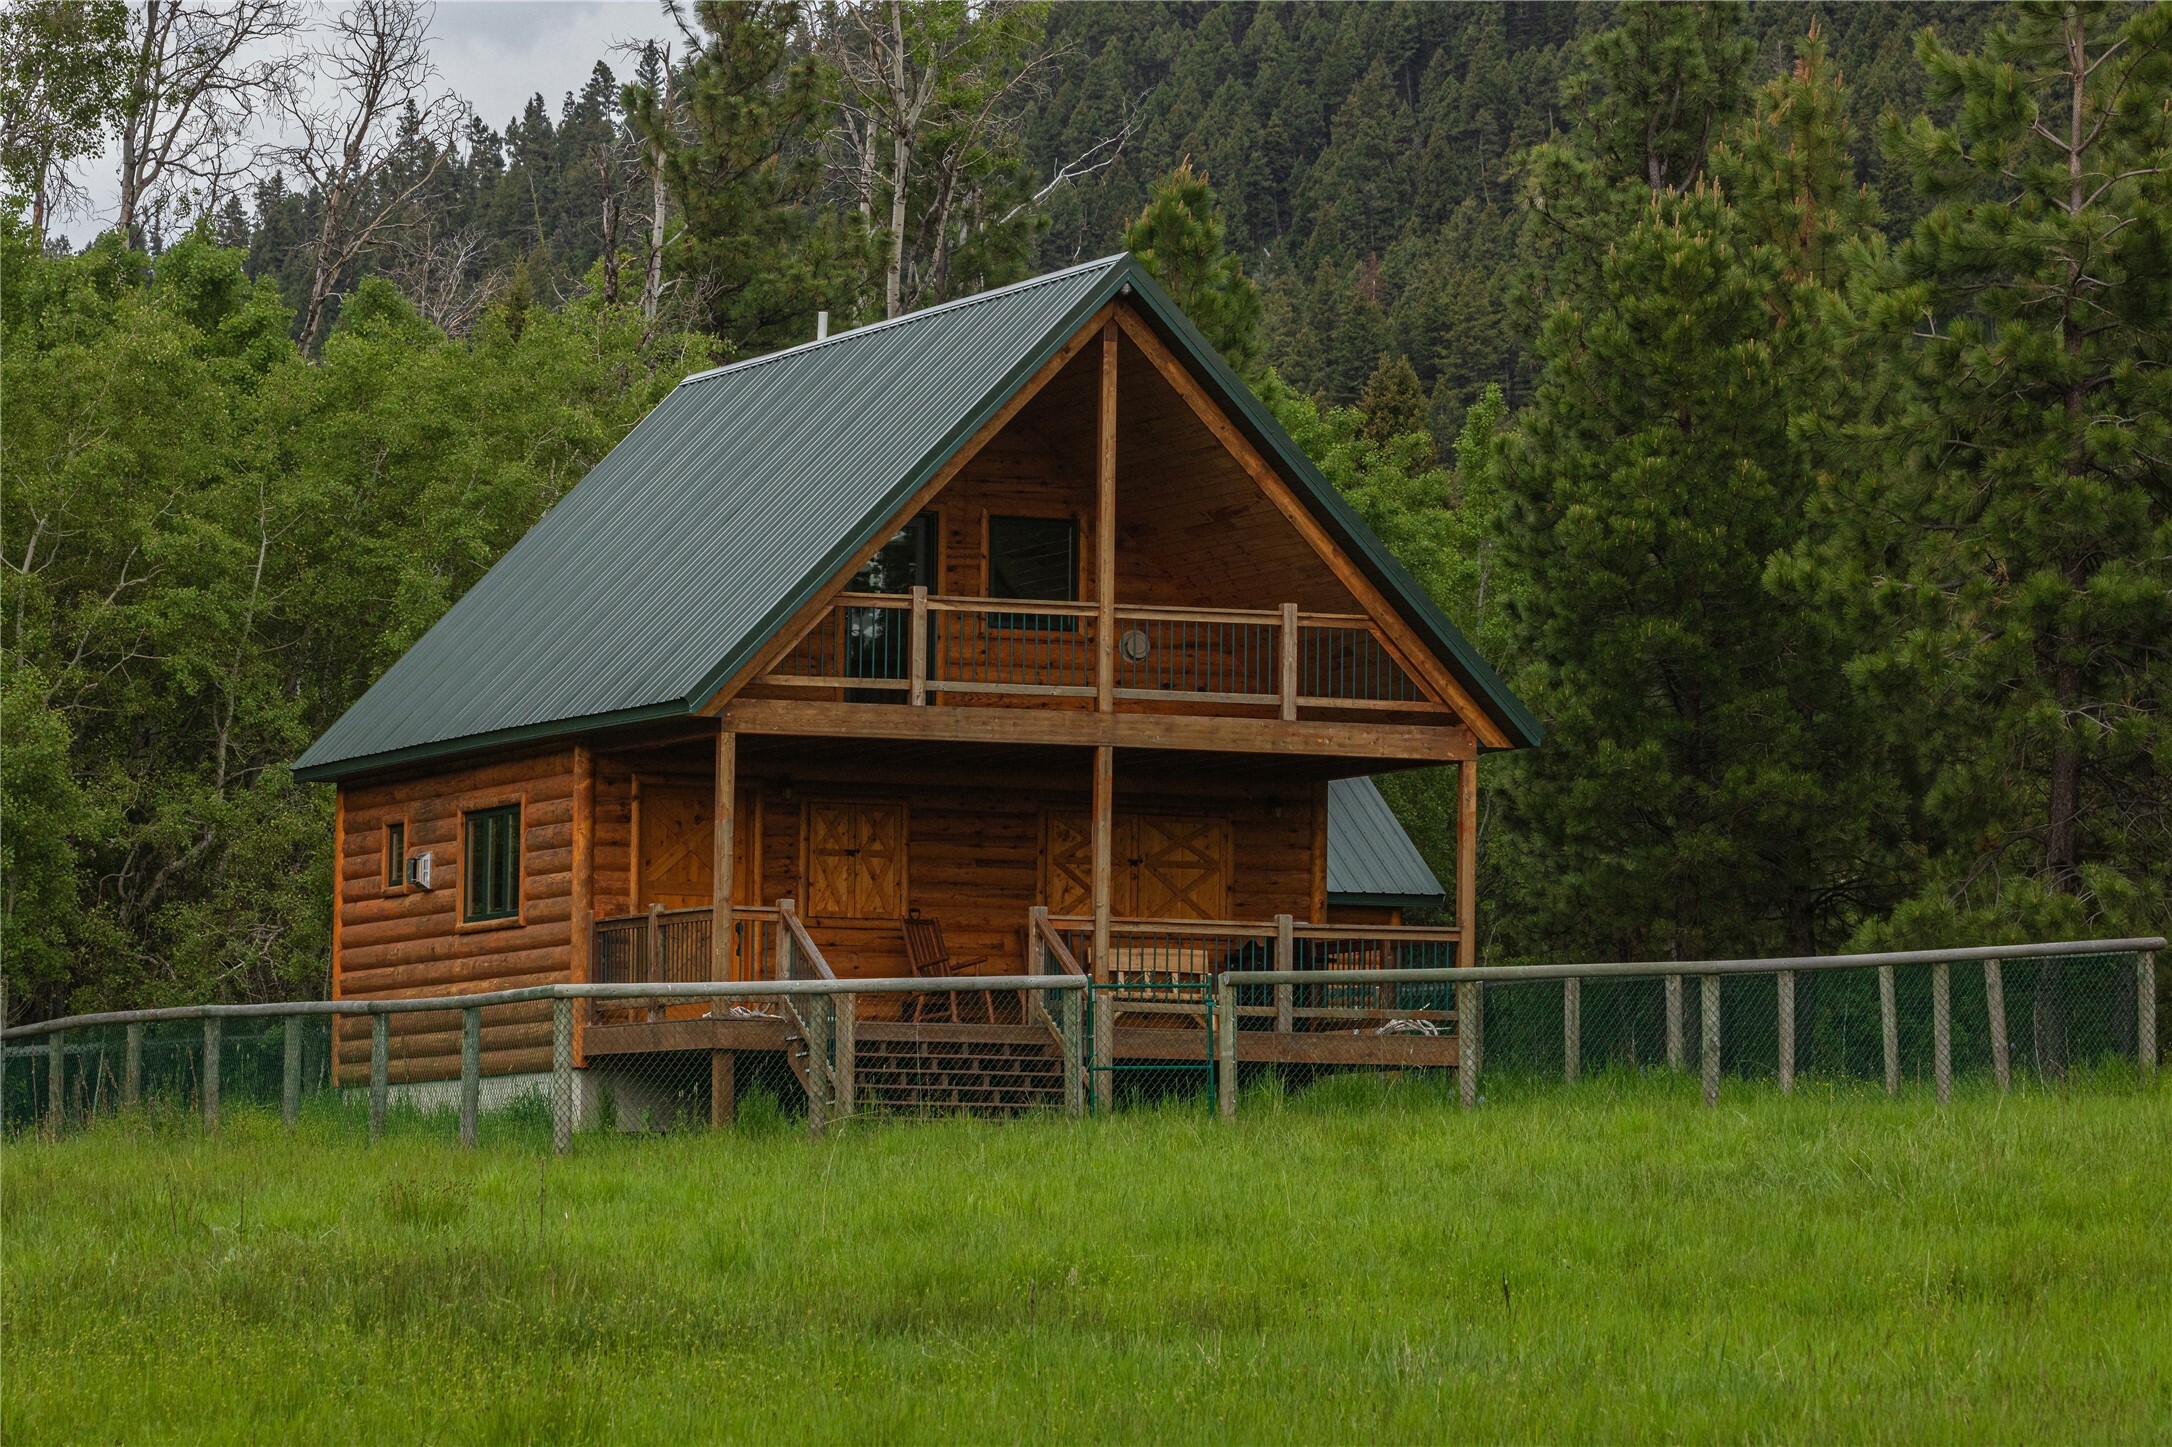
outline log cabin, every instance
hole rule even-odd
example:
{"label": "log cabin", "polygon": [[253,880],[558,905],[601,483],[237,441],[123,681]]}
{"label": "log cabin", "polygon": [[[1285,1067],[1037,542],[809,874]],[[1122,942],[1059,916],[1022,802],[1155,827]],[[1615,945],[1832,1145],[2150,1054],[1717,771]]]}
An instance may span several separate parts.
{"label": "log cabin", "polygon": [[[1074,968],[1096,989],[1096,1050],[1109,1061],[1198,1054],[1199,994],[1220,968],[1474,963],[1476,761],[1539,742],[1540,726],[1135,259],[1123,254],[686,378],[305,752],[295,773],[337,788],[332,990],[337,998],[425,996],[557,982],[770,979],[787,916],[837,978]],[[1243,1026],[1245,1058],[1331,1064],[1452,1064],[1455,1044],[1441,1000],[1375,993],[1253,1002]],[[665,1051],[709,1054],[715,1111],[728,1111],[736,1055],[792,1049],[786,1025],[676,1008],[657,1019],[590,1010],[577,1029],[581,1070]],[[1444,765],[1460,771],[1453,907],[1367,776]],[[945,1031],[952,1050],[1037,1048],[1023,1018],[925,1025],[904,997],[865,997],[860,1049],[907,1051]],[[548,1004],[495,1011],[484,1027],[483,1071],[507,1085],[551,1068]],[[395,1081],[457,1075],[458,1032],[430,1015],[397,1015]],[[355,1020],[336,1039],[335,1070],[349,1084],[367,1073],[368,1026]]]}

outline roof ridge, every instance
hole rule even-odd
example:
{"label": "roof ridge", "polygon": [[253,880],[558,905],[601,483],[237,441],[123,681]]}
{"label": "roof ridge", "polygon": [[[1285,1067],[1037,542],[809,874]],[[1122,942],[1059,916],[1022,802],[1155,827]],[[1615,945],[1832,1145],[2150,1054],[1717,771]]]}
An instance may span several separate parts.
{"label": "roof ridge", "polygon": [[688,375],[677,386],[685,386],[854,339],[953,310],[982,304],[1011,294],[1069,278],[1086,271],[1109,268],[1130,257],[1129,251],[1120,251],[1107,256],[905,314],[834,333],[829,336]]}

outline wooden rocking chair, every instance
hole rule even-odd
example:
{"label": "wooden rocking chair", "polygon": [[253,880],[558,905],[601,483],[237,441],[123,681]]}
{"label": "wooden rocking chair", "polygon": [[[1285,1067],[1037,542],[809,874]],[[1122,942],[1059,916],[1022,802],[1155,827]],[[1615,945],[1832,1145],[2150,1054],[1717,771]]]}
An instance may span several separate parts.
{"label": "wooden rocking chair", "polygon": [[[916,911],[900,921],[906,955],[914,976],[923,979],[949,978],[973,972],[971,968],[985,963],[987,957],[956,959],[949,954],[939,919],[923,918]],[[920,993],[908,997],[905,1008],[908,1020],[918,1023],[932,1016],[946,1016],[951,1023],[963,1023],[960,1007],[961,992]],[[988,1023],[996,1023],[992,997],[986,991],[962,997],[980,1001]]]}

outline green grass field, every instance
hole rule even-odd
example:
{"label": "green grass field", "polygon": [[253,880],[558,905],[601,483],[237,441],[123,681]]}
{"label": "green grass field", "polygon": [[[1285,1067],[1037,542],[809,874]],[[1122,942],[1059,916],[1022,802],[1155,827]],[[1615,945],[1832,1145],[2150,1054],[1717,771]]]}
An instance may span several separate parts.
{"label": "green grass field", "polygon": [[1233,1127],[1175,1107],[1074,1124],[905,1123],[853,1130],[818,1145],[784,1124],[711,1136],[584,1138],[566,1161],[514,1144],[461,1153],[434,1127],[363,1146],[345,1127],[235,1114],[216,1143],[180,1126],[109,1125],[61,1143],[11,1142],[0,1165],[4,1306],[0,1427],[7,1440],[642,1441],[689,1439],[1038,1440],[1840,1439],[1894,1441],[2166,1441],[2172,1432],[2172,1094],[2100,1079],[2055,1095],[1888,1101],[1873,1091],[1811,1089],[1791,1101],[1749,1086],[1702,1111],[1692,1082],[1603,1079],[1572,1090],[1503,1088],[1468,1118],[1427,1085],[1347,1077],[1293,1097],[1251,1096]]}

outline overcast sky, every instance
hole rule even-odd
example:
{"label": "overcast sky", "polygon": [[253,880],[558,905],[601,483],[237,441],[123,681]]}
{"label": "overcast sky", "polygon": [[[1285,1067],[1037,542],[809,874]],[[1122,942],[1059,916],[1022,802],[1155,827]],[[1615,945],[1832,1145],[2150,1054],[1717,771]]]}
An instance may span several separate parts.
{"label": "overcast sky", "polygon": [[[607,59],[622,78],[631,68],[626,58],[609,54],[614,43],[675,36],[676,32],[657,0],[439,0],[432,28],[432,54],[440,73],[439,84],[465,98],[489,125],[500,130],[521,112],[531,94],[542,93],[555,119],[567,91],[581,87],[597,59]],[[112,222],[117,191],[111,156],[88,164],[84,173],[97,211],[93,216],[73,219],[60,228],[78,247]]]}

